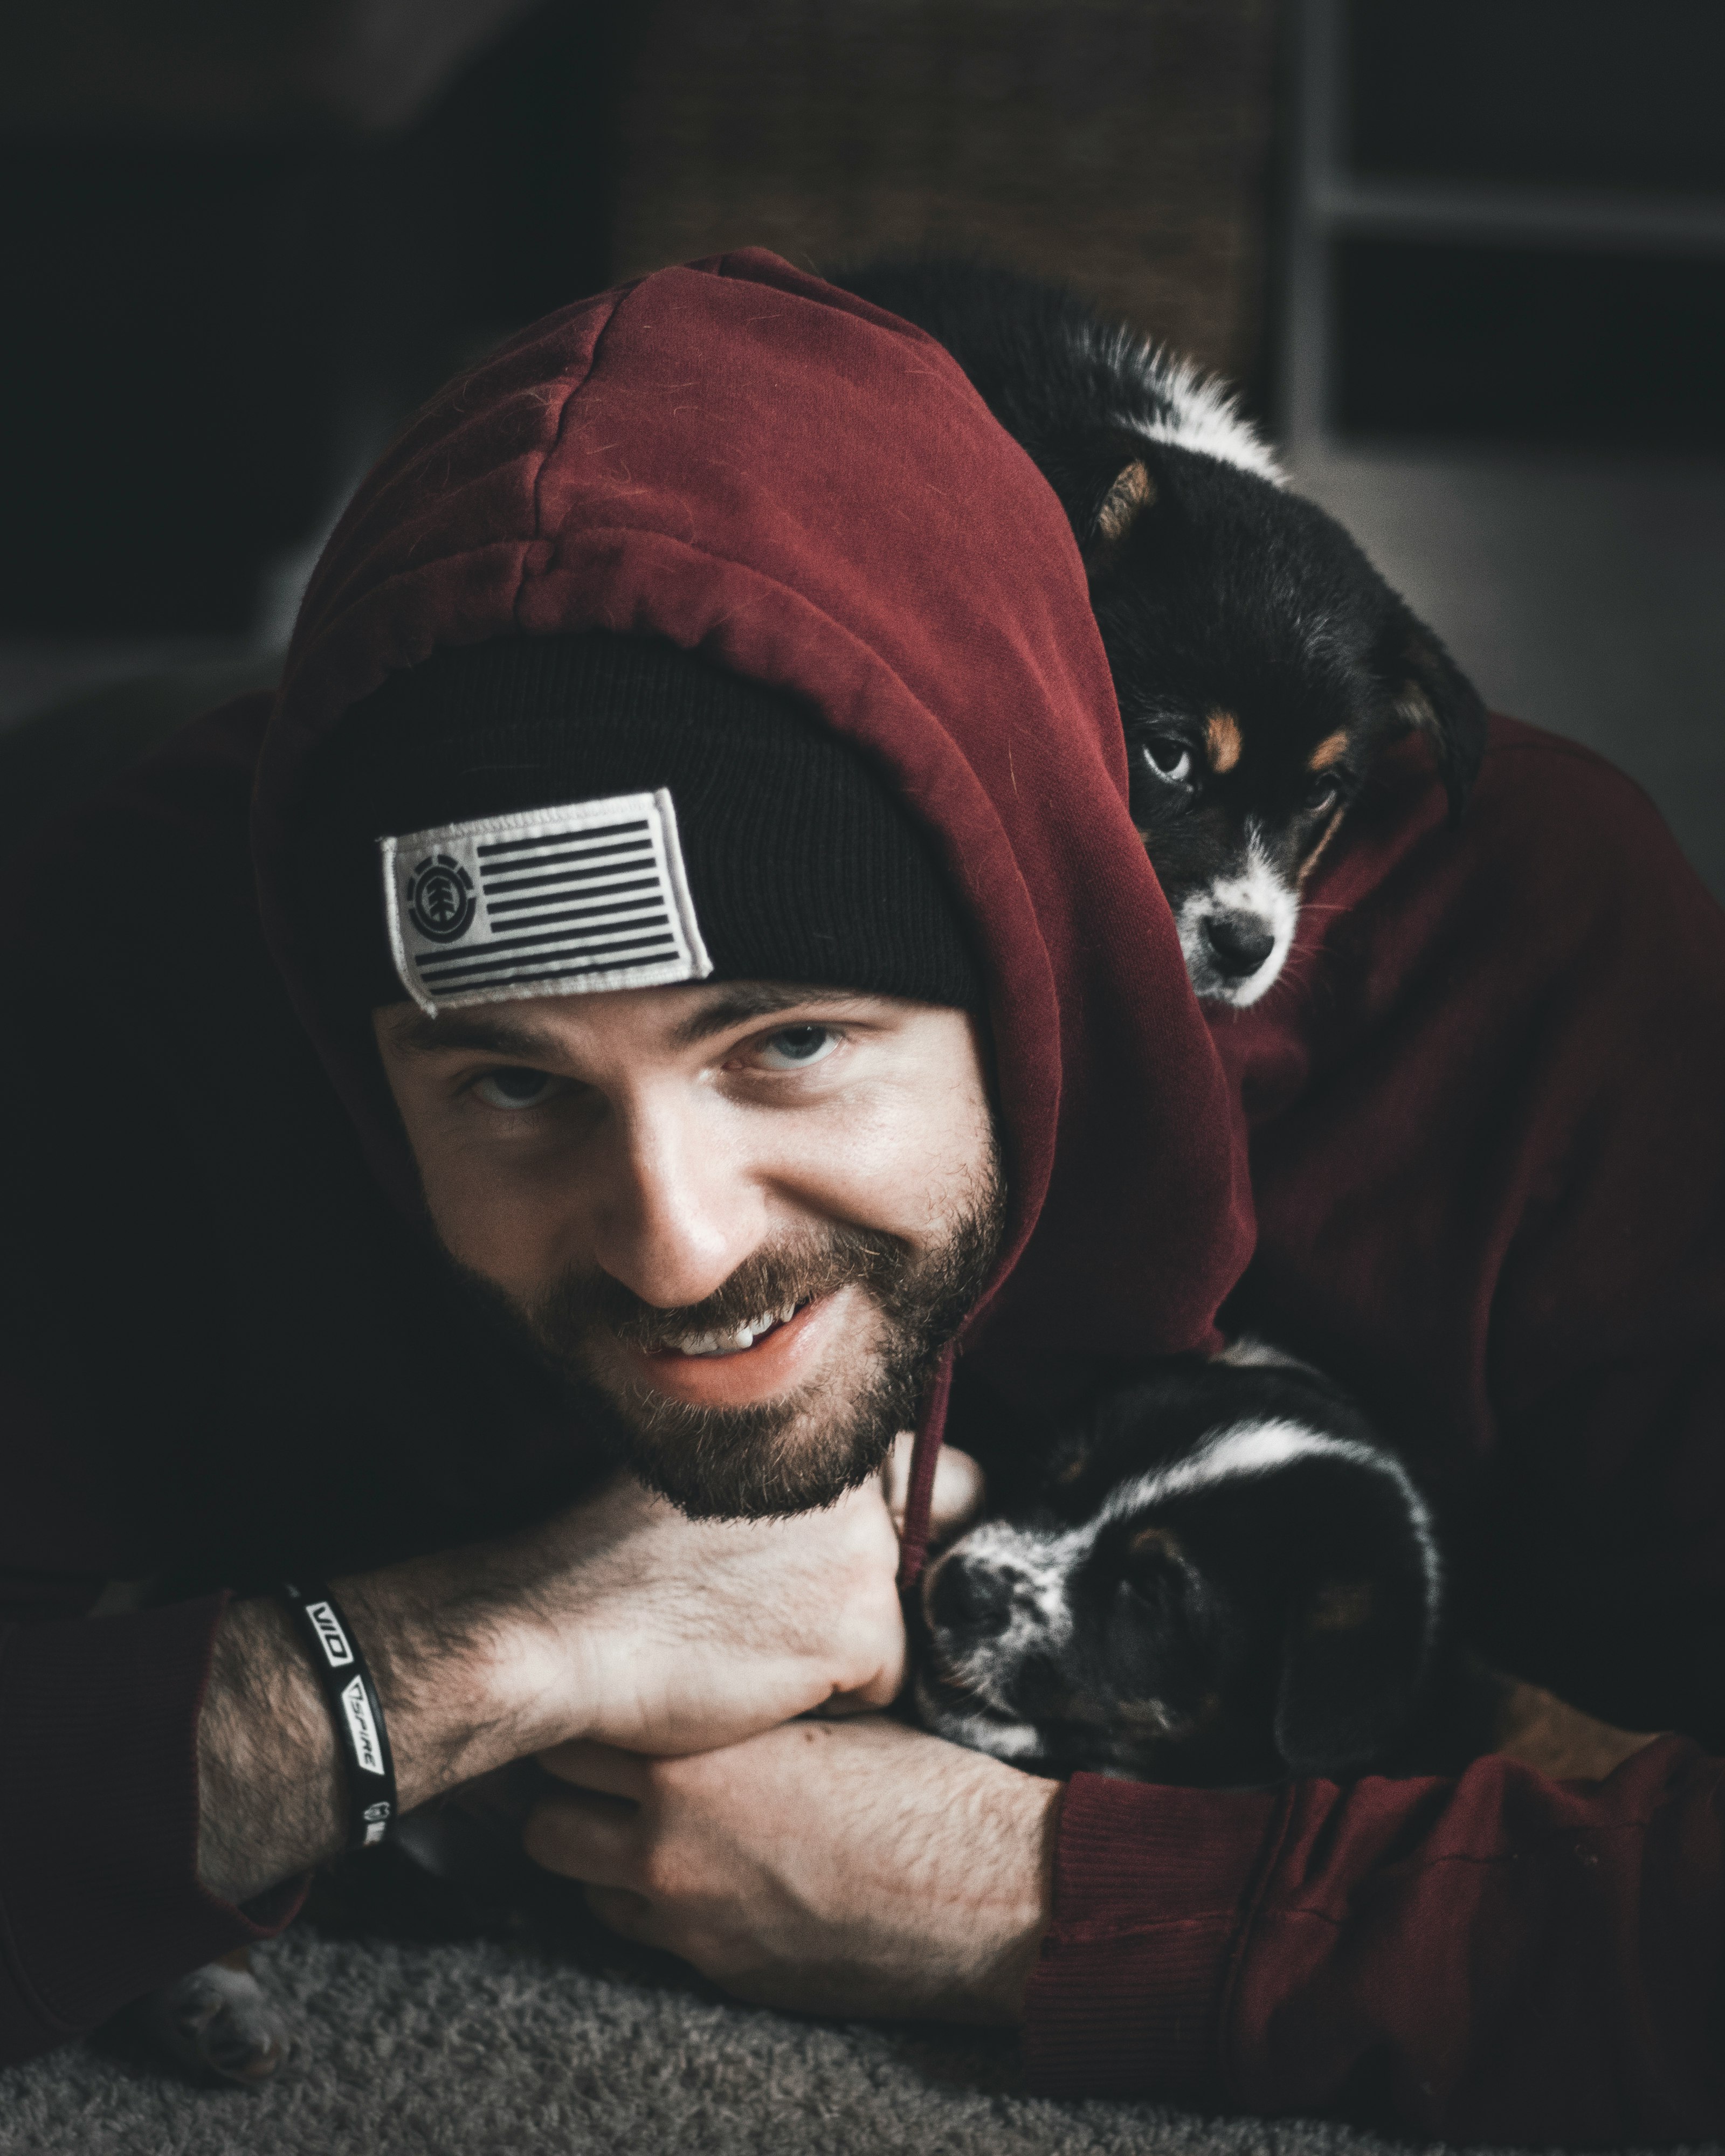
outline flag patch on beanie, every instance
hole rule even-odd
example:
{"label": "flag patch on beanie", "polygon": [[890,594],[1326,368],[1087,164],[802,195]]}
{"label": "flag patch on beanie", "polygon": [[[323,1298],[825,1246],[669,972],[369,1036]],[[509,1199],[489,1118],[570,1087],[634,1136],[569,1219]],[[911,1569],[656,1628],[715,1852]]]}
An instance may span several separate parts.
{"label": "flag patch on beanie", "polygon": [[670,793],[661,789],[474,820],[379,839],[388,935],[397,971],[408,993],[426,1013],[494,1000],[662,984],[705,978],[712,971],[689,892]]}

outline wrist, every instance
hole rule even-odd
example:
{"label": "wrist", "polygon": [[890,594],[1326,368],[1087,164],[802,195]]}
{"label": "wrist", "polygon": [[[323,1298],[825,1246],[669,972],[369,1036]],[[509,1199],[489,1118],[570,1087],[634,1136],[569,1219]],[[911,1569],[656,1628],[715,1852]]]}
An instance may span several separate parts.
{"label": "wrist", "polygon": [[1024,2022],[1029,1984],[1053,1917],[1055,1863],[1064,1784],[1024,1774],[1015,1774],[1019,1784],[1004,1806],[999,1831],[1000,1877],[1016,1891],[1014,1905],[1004,1911],[998,1951],[981,1974],[977,1995],[983,2020],[1016,2025]]}
{"label": "wrist", "polygon": [[456,1557],[414,1560],[379,1573],[331,1583],[370,1664],[389,1728],[403,1811],[408,1810],[523,1754],[532,1744],[531,1703],[519,1636],[526,1629],[518,1613],[490,1591],[468,1552]]}
{"label": "wrist", "polygon": [[237,1904],[336,1852],[341,1840],[342,1770],[331,1720],[285,1606],[270,1597],[230,1604],[217,1632],[198,1727],[198,1876],[207,1890]]}
{"label": "wrist", "polygon": [[375,1846],[386,1837],[401,1810],[387,1713],[358,1635],[331,1590],[321,1581],[283,1581],[278,1592],[315,1669],[343,1759],[347,1796],[347,1848],[353,1851]]}

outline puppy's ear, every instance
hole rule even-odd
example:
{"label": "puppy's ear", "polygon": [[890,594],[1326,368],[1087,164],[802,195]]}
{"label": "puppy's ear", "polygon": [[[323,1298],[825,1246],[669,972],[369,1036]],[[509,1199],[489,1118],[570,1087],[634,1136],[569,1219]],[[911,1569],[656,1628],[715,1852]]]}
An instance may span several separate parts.
{"label": "puppy's ear", "polygon": [[1405,724],[1430,737],[1449,803],[1451,826],[1459,825],[1470,789],[1481,767],[1486,744],[1487,721],[1483,701],[1435,634],[1403,607],[1398,606],[1396,618],[1381,652],[1380,665],[1391,689],[1394,710]]}
{"label": "puppy's ear", "polygon": [[1142,455],[1133,455],[1117,469],[1095,510],[1089,536],[1081,542],[1086,566],[1092,578],[1107,566],[1141,515],[1155,504],[1156,484]]}
{"label": "puppy's ear", "polygon": [[1157,484],[1151,468],[1149,445],[1129,434],[1106,429],[1045,445],[1041,459],[1070,521],[1091,582],[1108,568],[1141,516],[1157,502]]}
{"label": "puppy's ear", "polygon": [[1339,1576],[1326,1577],[1295,1602],[1286,1640],[1274,1726],[1276,1747],[1293,1775],[1333,1777],[1366,1768],[1381,1753],[1409,1715],[1428,1656],[1428,1623],[1425,1599],[1410,1581],[1388,1577]]}
{"label": "puppy's ear", "polygon": [[1124,1553],[1124,1565],[1106,1637],[1106,1654],[1110,1684],[1121,1697],[1141,1697],[1155,1689],[1164,1673],[1170,1647],[1189,1640],[1194,1621],[1201,1621],[1203,1584],[1178,1536],[1166,1525],[1145,1521],[1133,1528]]}

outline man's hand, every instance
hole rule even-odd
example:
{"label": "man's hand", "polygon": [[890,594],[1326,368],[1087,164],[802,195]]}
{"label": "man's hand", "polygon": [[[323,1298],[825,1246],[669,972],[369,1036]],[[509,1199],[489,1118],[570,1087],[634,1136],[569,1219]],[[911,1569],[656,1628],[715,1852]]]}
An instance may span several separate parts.
{"label": "man's hand", "polygon": [[592,1502],[523,1541],[522,1569],[538,1577],[520,1602],[532,1620],[511,1624],[504,1648],[516,1659],[506,1682],[521,1697],[534,1749],[578,1735],[644,1753],[695,1753],[722,1746],[829,1703],[876,1708],[891,1702],[904,1680],[905,1633],[895,1582],[898,1544],[880,1483],[872,1481],[824,1510],[768,1522],[693,1522],[629,1478],[620,1478]]}
{"label": "man's hand", "polygon": [[569,1743],[542,1757],[542,1764],[571,1787],[541,1802],[526,1827],[525,1848],[542,1865],[588,1883],[595,1912],[624,1935],[675,1953],[739,1998],[828,2015],[922,2015],[971,2022],[1015,2023],[1052,1909],[1052,1846],[1060,1787],[883,1718],[794,1723],[702,1757],[655,1761],[590,1743]]}
{"label": "man's hand", "polygon": [[[622,1476],[593,1500],[525,1534],[332,1583],[363,1646],[383,1697],[403,1811],[521,1757],[579,1736],[655,1753],[725,1746],[819,1706],[880,1707],[893,1698],[903,1678],[905,1634],[895,1584],[898,1543],[878,1481],[825,1510],[765,1523],[695,1522]],[[234,1605],[222,1621],[199,1727],[199,1875],[212,1891],[238,1902],[334,1853],[342,1835],[342,1768],[311,1664],[280,1604],[267,1598]]]}

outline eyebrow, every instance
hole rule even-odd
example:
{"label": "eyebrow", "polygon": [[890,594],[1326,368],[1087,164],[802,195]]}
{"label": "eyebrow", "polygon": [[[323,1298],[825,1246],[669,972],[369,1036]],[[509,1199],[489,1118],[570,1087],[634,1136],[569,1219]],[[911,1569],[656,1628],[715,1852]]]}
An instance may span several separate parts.
{"label": "eyebrow", "polygon": [[[451,1014],[434,1018],[418,1013],[393,1028],[393,1045],[411,1054],[428,1055],[458,1051],[478,1051],[517,1058],[529,1064],[562,1060],[566,1049],[552,1032],[498,1016]],[[670,1034],[671,1045],[680,1048],[696,1045],[738,1024],[809,1004],[854,1003],[862,999],[857,992],[807,986],[745,983],[726,986],[716,997],[682,1019]]]}
{"label": "eyebrow", "polygon": [[433,1018],[422,1013],[398,1023],[392,1031],[393,1044],[401,1050],[415,1054],[433,1054],[458,1050],[477,1050],[519,1057],[525,1060],[555,1059],[559,1053],[558,1045],[551,1032],[501,1019],[454,1015]]}
{"label": "eyebrow", "polygon": [[670,1040],[678,1047],[691,1046],[743,1023],[810,1004],[855,1003],[861,999],[858,992],[802,985],[746,983],[726,988],[719,999],[693,1012],[675,1028]]}

